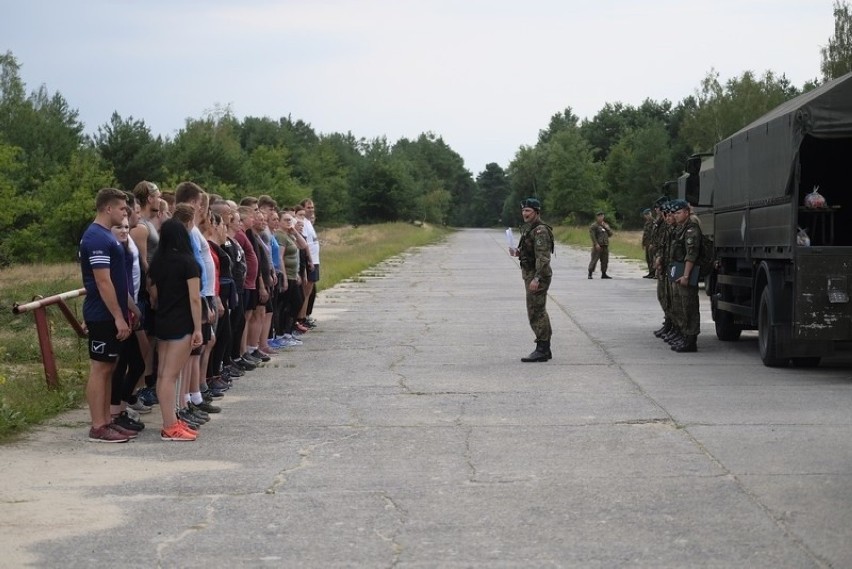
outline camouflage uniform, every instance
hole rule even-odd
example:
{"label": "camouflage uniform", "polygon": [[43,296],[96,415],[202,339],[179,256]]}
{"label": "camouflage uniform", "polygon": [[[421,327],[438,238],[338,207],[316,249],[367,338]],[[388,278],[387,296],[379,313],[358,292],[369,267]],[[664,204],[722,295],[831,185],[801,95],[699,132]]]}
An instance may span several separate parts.
{"label": "camouflage uniform", "polygon": [[652,217],[651,219],[646,220],[643,226],[643,231],[641,244],[645,252],[645,258],[648,271],[647,277],[651,277],[654,273],[654,265],[653,267],[654,260],[652,252],[651,241],[654,231],[655,225],[655,221]]}
{"label": "camouflage uniform", "polygon": [[[700,331],[700,317],[698,291],[698,286],[685,286],[673,283],[673,303],[678,309],[682,334],[687,337],[696,337]],[[690,262],[695,263],[699,255],[702,235],[700,227],[691,216],[683,225],[676,228],[672,246],[672,260],[678,262]],[[693,265],[692,270],[696,272],[700,268]]]}
{"label": "camouflage uniform", "polygon": [[[600,261],[601,272],[604,277],[607,273],[609,254],[609,238],[612,234],[612,230],[596,222],[590,225],[589,231],[592,243],[591,256],[590,262],[588,268],[589,279],[596,268],[598,261]],[[596,249],[596,245],[600,245],[600,250]]]}
{"label": "camouflage uniform", "polygon": [[654,259],[654,263],[659,265],[660,269],[657,273],[657,297],[664,314],[664,325],[671,326],[671,307],[669,282],[665,272],[668,265],[668,247],[671,230],[671,226],[665,221],[665,216],[661,214],[658,219],[654,222],[654,229],[652,235],[650,248]]}
{"label": "camouflage uniform", "polygon": [[[539,220],[531,223],[523,228],[518,247],[518,253],[526,294],[526,304],[529,322],[536,337],[536,342],[550,342],[552,331],[550,321],[546,309],[547,294],[552,277],[550,262],[554,246],[554,241],[551,228]],[[530,283],[534,278],[538,278],[539,286],[538,291],[534,293],[530,292],[529,287]]]}

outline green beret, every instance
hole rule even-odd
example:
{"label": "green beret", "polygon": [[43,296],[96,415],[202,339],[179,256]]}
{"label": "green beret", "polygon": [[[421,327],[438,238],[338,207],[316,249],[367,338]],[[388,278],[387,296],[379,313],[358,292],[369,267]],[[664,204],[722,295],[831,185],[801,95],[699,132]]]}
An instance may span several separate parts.
{"label": "green beret", "polygon": [[537,211],[541,211],[541,203],[538,198],[529,197],[521,202],[521,208],[531,208]]}

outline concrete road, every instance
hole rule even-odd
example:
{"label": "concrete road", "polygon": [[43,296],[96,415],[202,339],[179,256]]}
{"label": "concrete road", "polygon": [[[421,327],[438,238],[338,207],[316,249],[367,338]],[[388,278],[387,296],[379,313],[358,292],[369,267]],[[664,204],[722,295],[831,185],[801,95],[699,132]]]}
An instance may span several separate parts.
{"label": "concrete road", "polygon": [[653,280],[642,279],[638,263],[612,261],[612,281],[586,280],[587,251],[557,247],[549,309],[555,331],[552,362],[526,365],[518,359],[533,349],[517,262],[507,255],[501,231],[472,230],[455,233],[446,243],[416,250],[320,295],[316,315],[320,326],[306,336],[305,345],[280,354],[269,365],[239,380],[222,402],[224,412],[208,423],[195,443],[162,443],[155,417],[138,441],[120,446],[86,443],[85,411],[72,413],[21,441],[0,448],[0,566],[81,567],[738,567],[759,568],[852,567],[852,364],[838,357],[815,370],[764,368],[758,356],[754,334],[734,344],[716,341],[706,309],[698,354],[676,354],[650,334],[660,321]]}

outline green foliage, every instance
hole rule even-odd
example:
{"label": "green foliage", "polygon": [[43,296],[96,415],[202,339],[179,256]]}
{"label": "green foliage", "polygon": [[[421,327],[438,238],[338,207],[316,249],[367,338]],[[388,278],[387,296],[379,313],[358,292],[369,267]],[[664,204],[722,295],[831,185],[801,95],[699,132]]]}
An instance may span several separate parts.
{"label": "green foliage", "polygon": [[609,193],[608,198],[610,203],[618,205],[618,221],[626,227],[640,227],[643,221],[639,212],[653,202],[659,195],[660,181],[676,177],[677,169],[672,160],[671,141],[663,123],[656,122],[625,133],[611,151],[605,167],[605,178]]}
{"label": "green foliage", "polygon": [[510,181],[505,171],[496,163],[489,163],[483,172],[478,175],[476,181],[476,187],[470,221],[472,225],[489,227],[500,224],[504,218],[503,209],[505,203],[511,192]]}
{"label": "green foliage", "polygon": [[141,180],[160,181],[165,178],[165,148],[161,137],[154,138],[143,120],[123,119],[117,113],[113,113],[109,123],[99,127],[92,141],[99,154],[112,170],[120,188],[131,191]]}
{"label": "green foliage", "polygon": [[850,12],[850,5],[844,0],[836,0],[834,4],[834,35],[828,39],[828,45],[821,48],[821,71],[825,81],[837,78],[852,71],[852,12]]}
{"label": "green foliage", "polygon": [[700,89],[696,95],[694,108],[684,118],[680,136],[690,145],[692,152],[705,152],[712,149],[718,142],[736,132],[785,101],[798,95],[800,91],[791,84],[784,75],[777,77],[773,72],[767,71],[759,78],[752,71],[746,71],[740,76],[728,80],[724,86],[719,81],[719,73],[712,69],[702,81]]}

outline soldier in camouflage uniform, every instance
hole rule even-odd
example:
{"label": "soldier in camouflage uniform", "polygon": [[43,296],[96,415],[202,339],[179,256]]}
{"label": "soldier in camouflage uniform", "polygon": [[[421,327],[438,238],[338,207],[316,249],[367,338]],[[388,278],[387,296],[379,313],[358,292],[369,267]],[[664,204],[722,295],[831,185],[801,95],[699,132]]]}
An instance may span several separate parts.
{"label": "soldier in camouflage uniform", "polygon": [[702,236],[700,227],[692,215],[689,205],[685,200],[677,200],[671,207],[677,224],[672,243],[672,261],[684,263],[683,275],[673,282],[673,305],[679,308],[683,341],[676,343],[672,343],[672,349],[680,353],[697,351],[697,336],[700,331],[700,318],[697,280],[694,285],[689,282],[693,271],[700,270],[695,264],[699,256]]}
{"label": "soldier in camouflage uniform", "polygon": [[552,270],[550,264],[551,257],[554,247],[552,229],[540,220],[541,203],[538,199],[528,198],[521,203],[524,225],[517,249],[510,249],[510,254],[519,258],[526,294],[526,303],[529,322],[536,337],[536,349],[526,357],[521,358],[521,362],[546,362],[552,358],[551,347],[552,328],[546,309],[547,294],[552,278]]}
{"label": "soldier in camouflage uniform", "polygon": [[641,244],[645,253],[646,267],[647,265],[648,273],[642,277],[644,278],[655,278],[655,272],[653,264],[653,260],[651,244],[651,237],[653,232],[655,221],[652,212],[650,208],[646,208],[641,211],[644,219],[643,231]]}
{"label": "soldier in camouflage uniform", "polygon": [[672,331],[673,323],[671,317],[670,289],[667,277],[667,252],[670,228],[668,217],[667,205],[669,200],[668,196],[662,196],[655,202],[654,207],[657,213],[651,237],[650,251],[653,258],[653,264],[657,281],[657,298],[663,311],[664,317],[662,327],[653,332],[656,337],[661,338]]}
{"label": "soldier in camouflage uniform", "polygon": [[592,244],[590,262],[588,268],[588,279],[592,279],[594,271],[600,259],[601,279],[612,279],[607,274],[609,255],[609,239],[613,232],[608,224],[604,219],[605,214],[602,210],[596,213],[596,221],[590,225],[589,231]]}

